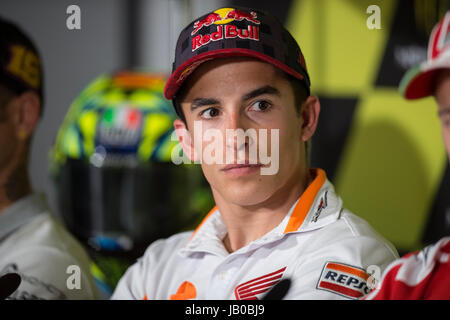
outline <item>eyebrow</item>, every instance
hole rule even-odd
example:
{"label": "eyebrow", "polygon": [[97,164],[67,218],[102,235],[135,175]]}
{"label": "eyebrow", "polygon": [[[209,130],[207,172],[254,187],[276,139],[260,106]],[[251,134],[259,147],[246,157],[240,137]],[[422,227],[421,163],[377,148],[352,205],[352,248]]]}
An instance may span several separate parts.
{"label": "eyebrow", "polygon": [[279,90],[269,85],[259,88],[254,90],[244,95],[242,100],[245,101],[264,94],[270,94],[274,95],[281,96],[281,94]]}
{"label": "eyebrow", "polygon": [[[250,100],[251,99],[264,94],[270,94],[274,95],[281,96],[281,94],[279,90],[269,85],[267,85],[260,88],[254,90],[246,94],[242,97],[242,101]],[[190,109],[192,112],[196,109],[201,107],[220,103],[220,101],[214,98],[195,98],[191,104]]]}
{"label": "eyebrow", "polygon": [[190,108],[191,110],[192,111],[198,108],[209,105],[218,104],[220,103],[220,101],[216,99],[212,98],[196,98],[198,99],[194,99],[192,103]]}

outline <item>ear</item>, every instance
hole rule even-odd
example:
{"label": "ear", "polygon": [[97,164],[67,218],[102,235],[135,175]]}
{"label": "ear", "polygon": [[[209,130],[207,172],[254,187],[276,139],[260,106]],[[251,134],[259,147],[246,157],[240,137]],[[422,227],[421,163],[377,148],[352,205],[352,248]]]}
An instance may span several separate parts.
{"label": "ear", "polygon": [[302,141],[306,142],[307,141],[312,138],[317,127],[319,117],[320,109],[320,105],[319,100],[317,96],[309,96],[303,104],[301,111],[302,119],[302,128],[301,135]]}
{"label": "ear", "polygon": [[27,91],[17,97],[13,107],[14,109],[14,122],[18,138],[22,140],[27,140],[33,133],[37,125],[40,115],[40,111],[41,107],[40,100],[36,93],[32,91]]}
{"label": "ear", "polygon": [[175,129],[175,132],[177,136],[183,150],[183,151],[189,159],[193,162],[195,162],[199,160],[195,151],[193,140],[190,133],[187,129],[186,124],[180,119],[176,119],[173,124]]}

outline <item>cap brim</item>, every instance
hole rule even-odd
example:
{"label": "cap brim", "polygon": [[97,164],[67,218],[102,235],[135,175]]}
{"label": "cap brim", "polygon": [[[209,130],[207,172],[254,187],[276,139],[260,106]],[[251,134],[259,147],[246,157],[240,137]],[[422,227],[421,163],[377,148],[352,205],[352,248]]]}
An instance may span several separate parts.
{"label": "cap brim", "polygon": [[303,81],[304,76],[300,73],[275,59],[262,53],[250,49],[234,48],[229,48],[227,49],[223,49],[205,52],[193,57],[185,62],[174,71],[166,83],[164,90],[164,95],[166,99],[173,99],[178,90],[190,74],[198,67],[205,62],[213,59],[230,57],[243,56],[256,58],[271,64],[279,68],[285,72]]}
{"label": "cap brim", "polygon": [[429,96],[433,94],[434,79],[436,75],[440,70],[450,68],[450,59],[449,59],[438,62],[431,63],[424,63],[415,67],[411,69],[405,74],[400,83],[399,88],[400,93],[407,99],[417,99]]}

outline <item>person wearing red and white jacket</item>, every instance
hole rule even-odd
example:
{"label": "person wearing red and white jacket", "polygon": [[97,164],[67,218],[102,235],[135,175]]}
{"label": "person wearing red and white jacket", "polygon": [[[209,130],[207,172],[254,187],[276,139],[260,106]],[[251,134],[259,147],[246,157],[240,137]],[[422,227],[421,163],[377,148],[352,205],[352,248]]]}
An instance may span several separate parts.
{"label": "person wearing red and white jacket", "polygon": [[[410,253],[390,264],[384,272],[378,287],[363,298],[365,299],[381,300],[402,299],[433,299],[437,300],[450,299],[450,237],[444,237],[436,243],[428,246],[417,253]],[[428,50],[428,59],[420,65],[409,70],[400,83],[400,91],[406,99],[417,99],[430,96],[434,96],[438,106],[438,113],[441,120],[443,139],[450,159],[450,31],[450,10],[434,28],[430,36]]]}

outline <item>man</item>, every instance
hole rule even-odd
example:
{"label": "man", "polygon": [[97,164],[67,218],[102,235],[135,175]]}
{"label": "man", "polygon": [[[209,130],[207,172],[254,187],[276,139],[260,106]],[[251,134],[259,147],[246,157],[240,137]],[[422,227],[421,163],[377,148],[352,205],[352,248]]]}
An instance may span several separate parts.
{"label": "man", "polygon": [[221,8],[200,18],[189,25],[182,31],[177,43],[173,72],[165,87],[165,98],[172,99],[180,119],[175,120],[174,126],[185,154],[193,161],[201,163],[203,172],[210,185],[216,204],[195,231],[182,233],[152,244],[141,259],[125,273],[113,295],[113,299],[260,299],[266,292],[283,278],[290,278],[294,282],[285,299],[356,299],[368,292],[366,269],[373,264],[383,268],[397,256],[395,249],[365,222],[342,207],[342,201],[335,193],[323,169],[308,169],[306,142],[310,140],[316,128],[320,107],[317,97],[310,95],[310,82],[303,56],[298,45],[286,29],[271,15],[251,9]]}
{"label": "man", "polygon": [[42,71],[38,53],[32,41],[15,25],[0,18],[0,160],[0,275],[8,273],[18,273],[21,278],[21,286],[7,299],[91,299],[96,297],[89,269],[89,259],[81,246],[51,215],[42,195],[33,193],[27,169],[31,138],[42,112],[43,89],[42,82]]}
{"label": "man", "polygon": [[[386,299],[450,299],[450,237],[444,237],[436,243],[427,247],[418,253],[411,253],[396,261],[387,268],[377,289],[364,298],[377,300]],[[428,50],[428,60],[407,72],[400,84],[400,92],[407,99],[416,99],[434,96],[438,106],[438,112],[442,125],[442,134],[447,152],[450,158],[450,11],[448,11],[441,21],[435,26],[430,36]]]}

